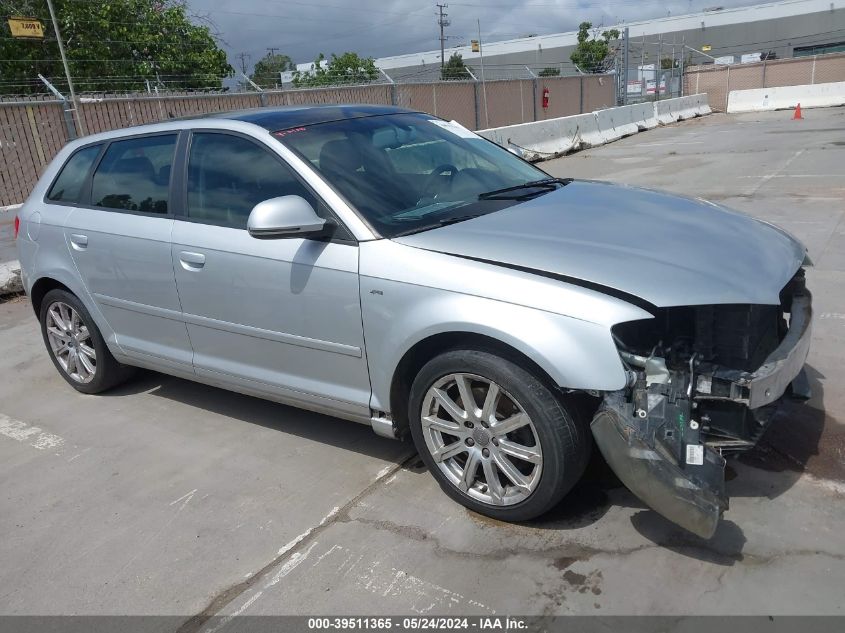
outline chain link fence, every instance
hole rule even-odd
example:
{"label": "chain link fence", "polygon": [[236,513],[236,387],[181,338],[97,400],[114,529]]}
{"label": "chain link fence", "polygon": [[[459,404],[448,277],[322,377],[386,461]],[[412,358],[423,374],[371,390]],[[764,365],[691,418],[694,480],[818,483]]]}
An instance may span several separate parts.
{"label": "chain link fence", "polygon": [[444,119],[457,121],[469,129],[496,127],[570,115],[615,106],[615,81],[611,75],[585,75],[574,77],[527,78],[485,81],[444,81],[424,83],[393,83],[386,81],[364,85],[254,92],[185,94],[83,96],[79,101],[77,115],[69,101],[43,97],[0,102],[0,207],[23,202],[44,169],[65,143],[80,136],[181,117],[249,108],[325,104],[386,104],[429,113]]}

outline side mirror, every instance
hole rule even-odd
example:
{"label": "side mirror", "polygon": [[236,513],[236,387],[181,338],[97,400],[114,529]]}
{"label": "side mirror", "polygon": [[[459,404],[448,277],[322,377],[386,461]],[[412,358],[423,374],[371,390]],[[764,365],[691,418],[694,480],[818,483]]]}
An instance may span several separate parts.
{"label": "side mirror", "polygon": [[332,226],[332,223],[318,216],[313,208],[304,198],[294,195],[289,195],[266,200],[256,205],[250,213],[247,224],[247,230],[251,236],[261,239],[274,239],[304,237],[316,237],[325,235]]}

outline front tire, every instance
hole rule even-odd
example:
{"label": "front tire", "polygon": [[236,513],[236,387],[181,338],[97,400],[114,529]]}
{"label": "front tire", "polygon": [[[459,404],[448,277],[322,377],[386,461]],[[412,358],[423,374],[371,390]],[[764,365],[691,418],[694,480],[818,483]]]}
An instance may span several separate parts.
{"label": "front tire", "polygon": [[591,444],[587,427],[580,420],[575,409],[567,406],[558,394],[539,377],[511,360],[481,350],[452,350],[434,358],[421,369],[411,388],[409,407],[410,431],[417,450],[428,468],[446,494],[471,510],[503,521],[523,521],[537,517],[554,507],[580,479],[589,459]]}
{"label": "front tire", "polygon": [[76,390],[88,394],[100,393],[125,381],[132,374],[132,369],[119,363],[110,353],[100,332],[84,305],[76,296],[64,290],[55,289],[48,292],[43,298],[39,317],[44,341],[52,361],[62,377]]}

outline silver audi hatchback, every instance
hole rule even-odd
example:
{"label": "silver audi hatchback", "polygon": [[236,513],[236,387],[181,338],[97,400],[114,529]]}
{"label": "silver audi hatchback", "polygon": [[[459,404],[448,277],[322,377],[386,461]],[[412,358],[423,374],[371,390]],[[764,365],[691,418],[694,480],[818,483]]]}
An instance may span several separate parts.
{"label": "silver audi hatchback", "polygon": [[20,211],[18,245],[24,285],[39,319],[49,355],[65,381],[84,394],[105,391],[142,367],[366,424],[382,436],[410,438],[445,493],[474,511],[512,522],[536,517],[560,502],[582,475],[594,443],[622,481],[656,511],[698,535],[710,537],[727,505],[724,481],[725,458],[754,446],[784,395],[807,396],[803,367],[810,341],[811,297],[804,284],[805,247],[783,230],[707,202],[629,187],[555,178],[457,124],[417,112],[379,106],[321,106],[236,112],[119,130],[72,141],[57,155]]}

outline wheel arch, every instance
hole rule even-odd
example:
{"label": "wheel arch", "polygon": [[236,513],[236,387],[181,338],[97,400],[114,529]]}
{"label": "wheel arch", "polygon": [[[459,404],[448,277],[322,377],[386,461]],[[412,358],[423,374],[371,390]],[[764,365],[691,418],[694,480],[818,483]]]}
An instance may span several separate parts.
{"label": "wheel arch", "polygon": [[469,349],[490,352],[512,361],[524,368],[552,389],[559,389],[557,383],[547,371],[522,351],[504,341],[488,335],[469,331],[449,331],[431,335],[415,343],[404,353],[394,370],[390,385],[390,404],[392,418],[400,438],[408,433],[409,425],[407,405],[411,387],[414,379],[425,364],[442,353],[456,349]]}
{"label": "wheel arch", "polygon": [[98,307],[79,279],[62,268],[53,268],[45,270],[39,270],[36,278],[32,281],[27,293],[30,299],[36,318],[40,318],[40,311],[43,300],[47,293],[55,289],[61,289],[73,295],[85,306],[94,322],[99,329],[107,345],[111,346],[116,344],[114,332]]}
{"label": "wheel arch", "polygon": [[78,295],[69,287],[60,281],[52,277],[44,276],[35,281],[29,293],[30,300],[36,317],[40,317],[41,306],[43,299],[50,290],[60,289],[68,292],[78,297]]}

